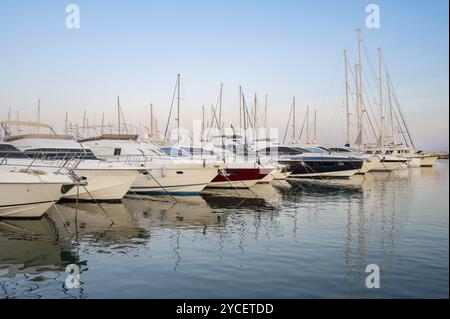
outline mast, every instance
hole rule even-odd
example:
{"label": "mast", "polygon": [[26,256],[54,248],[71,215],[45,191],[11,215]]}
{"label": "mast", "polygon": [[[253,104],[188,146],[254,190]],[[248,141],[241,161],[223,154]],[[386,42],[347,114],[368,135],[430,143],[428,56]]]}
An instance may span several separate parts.
{"label": "mast", "polygon": [[177,127],[178,143],[180,143],[180,74],[178,74],[177,77]]}
{"label": "mast", "polygon": [[219,126],[219,132],[222,132],[222,110],[223,92],[223,83],[221,83],[220,86],[219,104],[219,122],[218,120]]}
{"label": "mast", "polygon": [[86,111],[84,111],[83,120],[83,135],[85,135],[86,121]]}
{"label": "mast", "polygon": [[65,135],[68,135],[68,112],[65,112]]}
{"label": "mast", "polygon": [[153,136],[154,132],[154,126],[153,109],[153,105],[154,104],[150,103],[150,140]]}
{"label": "mast", "polygon": [[392,138],[392,142],[395,146],[395,137],[394,122],[394,118],[392,100],[392,95],[391,90],[390,79],[388,71],[386,71],[386,79],[388,87],[388,97],[390,113],[391,126]]}
{"label": "mast", "polygon": [[309,129],[309,106],[307,106],[306,119],[306,129],[307,139],[306,143],[309,144],[310,144]]}
{"label": "mast", "polygon": [[253,113],[254,117],[253,121],[254,123],[254,129],[256,130],[258,126],[257,125],[257,95],[255,92],[254,99],[254,115]]}
{"label": "mast", "polygon": [[292,106],[293,114],[293,125],[292,123],[293,129],[292,139],[291,143],[293,144],[297,141],[295,139],[296,133],[296,129],[295,112],[296,110],[295,97],[293,97],[293,102]]}
{"label": "mast", "polygon": [[[40,121],[40,99],[38,99],[38,103],[37,116],[37,122],[39,125]],[[39,134],[39,127],[38,125],[37,131]]]}
{"label": "mast", "polygon": [[205,107],[203,104],[202,109],[202,114],[201,131],[201,142],[203,142],[203,138],[205,129]]}
{"label": "mast", "polygon": [[265,101],[264,116],[264,126],[266,129],[267,130],[268,123],[267,122],[267,117],[268,101],[268,96],[266,93],[265,97]]}
{"label": "mast", "polygon": [[346,113],[346,146],[350,146],[350,123],[349,102],[349,95],[348,74],[348,61],[347,50],[344,50],[344,54],[345,72],[345,93]]}
{"label": "mast", "polygon": [[239,128],[242,129],[242,87],[240,84],[239,89]]}
{"label": "mast", "polygon": [[357,136],[355,142],[355,144],[359,147],[361,147],[361,139],[360,122],[361,114],[360,110],[359,85],[359,68],[358,64],[355,64],[354,69],[355,67],[355,90],[357,118]]}
{"label": "mast", "polygon": [[316,123],[317,124],[316,122],[317,118],[317,111],[315,108],[314,113],[314,129],[313,144],[315,144],[317,140],[316,139],[317,127]]}
{"label": "mast", "polygon": [[121,132],[121,126],[120,109],[120,100],[118,95],[117,97],[117,108],[118,124],[118,133],[120,136]]}
{"label": "mast", "polygon": [[383,94],[382,79],[381,52],[381,48],[378,48],[378,52],[379,72],[379,89],[380,109],[380,139],[381,153],[383,153],[384,147],[384,132],[383,125],[384,121],[383,112]]}
{"label": "mast", "polygon": [[104,113],[102,113],[102,117],[101,128],[101,135],[103,135],[104,129]]}
{"label": "mast", "polygon": [[358,35],[358,59],[359,81],[359,108],[358,129],[358,143],[360,147],[363,145],[362,139],[363,127],[363,99],[362,78],[362,38],[361,31],[358,27],[357,31]]}

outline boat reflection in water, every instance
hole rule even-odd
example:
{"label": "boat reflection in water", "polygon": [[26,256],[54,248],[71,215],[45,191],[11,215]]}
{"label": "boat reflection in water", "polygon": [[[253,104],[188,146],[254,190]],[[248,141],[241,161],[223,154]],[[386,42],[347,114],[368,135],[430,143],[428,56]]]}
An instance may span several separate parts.
{"label": "boat reflection in water", "polygon": [[225,223],[224,216],[215,213],[200,196],[164,196],[157,195],[151,196],[128,197],[124,199],[123,203],[131,215],[141,227],[149,231],[153,229],[170,228],[186,228],[190,229],[210,227],[212,228],[219,227],[223,227]]}
{"label": "boat reflection in water", "polygon": [[[410,270],[399,262],[398,255],[419,259],[444,255],[447,245],[428,253],[428,244],[412,248],[401,243],[407,240],[427,240],[419,230],[436,214],[442,221],[430,228],[427,236],[447,230],[442,225],[448,224],[448,214],[440,213],[439,188],[448,192],[448,167],[436,165],[437,174],[430,169],[409,170],[387,173],[372,173],[343,180],[315,180],[275,181],[271,184],[261,184],[249,189],[208,190],[198,196],[138,196],[124,199],[119,204],[67,203],[54,206],[42,220],[16,220],[0,221],[0,298],[66,297],[71,298],[97,297],[101,298],[166,297],[172,298],[269,297],[277,290],[279,297],[315,297],[358,298],[383,296],[402,297],[423,295],[415,286],[417,284],[404,274]],[[365,287],[366,265],[375,263],[383,270],[385,290],[370,290]],[[80,266],[82,282],[80,289],[64,289],[65,268],[69,263]],[[435,288],[449,271],[441,257],[436,268],[439,275],[431,276],[424,270],[411,275],[420,279],[425,288],[430,280]],[[320,280],[326,273],[327,279],[336,283],[330,287]],[[218,290],[213,281],[227,288]],[[413,230],[408,232],[404,225],[409,225]],[[193,279],[198,282],[198,286],[192,286]],[[269,277],[270,282],[260,280]],[[414,217],[415,223],[408,222]]]}

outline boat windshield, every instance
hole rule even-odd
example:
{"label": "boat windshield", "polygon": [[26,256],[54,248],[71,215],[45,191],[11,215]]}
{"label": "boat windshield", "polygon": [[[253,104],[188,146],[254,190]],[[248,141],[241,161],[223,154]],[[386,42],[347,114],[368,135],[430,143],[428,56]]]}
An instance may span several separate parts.
{"label": "boat windshield", "polygon": [[213,156],[216,154],[212,151],[206,150],[201,148],[185,147],[183,147],[182,150],[186,152],[188,152],[192,155],[206,155]]}
{"label": "boat windshield", "polygon": [[11,158],[28,158],[28,156],[24,153],[15,147],[11,145],[7,144],[0,144],[0,158],[6,158],[4,159]]}
{"label": "boat windshield", "polygon": [[319,147],[301,147],[311,153],[328,153],[328,151],[326,151],[323,149]]}
{"label": "boat windshield", "polygon": [[189,157],[190,155],[190,154],[182,149],[173,147],[164,147],[160,149],[166,154],[172,157]]}
{"label": "boat windshield", "polygon": [[56,149],[52,148],[41,148],[37,149],[33,149],[24,151],[29,157],[50,160],[57,160],[74,159],[93,160],[97,160],[97,158],[91,150],[87,149],[72,149],[60,148]]}

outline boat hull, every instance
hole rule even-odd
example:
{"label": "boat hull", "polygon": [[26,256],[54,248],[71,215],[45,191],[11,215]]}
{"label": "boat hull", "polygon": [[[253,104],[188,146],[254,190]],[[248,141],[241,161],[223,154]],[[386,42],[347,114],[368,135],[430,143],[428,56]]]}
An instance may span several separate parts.
{"label": "boat hull", "polygon": [[425,156],[421,158],[420,163],[420,167],[433,167],[436,161],[438,160],[438,156]]}
{"label": "boat hull", "polygon": [[372,172],[389,172],[394,170],[401,169],[406,166],[407,160],[399,161],[401,160],[386,160],[382,159],[374,168],[369,171]]}
{"label": "boat hull", "polygon": [[291,173],[288,178],[349,178],[357,173],[361,169],[363,164],[363,160],[341,161],[343,160],[331,161],[309,161],[299,160],[297,161],[291,161],[281,162],[282,164],[287,165],[287,168]]}
{"label": "boat hull", "polygon": [[195,166],[191,165],[186,167],[182,165],[178,166],[179,167],[173,165],[168,168],[164,167],[154,168],[150,168],[145,172],[137,177],[130,190],[130,194],[164,194],[187,195],[191,195],[200,193],[218,174],[218,168],[213,166],[209,167]]}
{"label": "boat hull", "polygon": [[229,167],[222,170],[220,174],[215,177],[208,185],[207,188],[249,188],[253,186],[258,182],[266,177],[273,169],[249,168],[239,168]]}
{"label": "boat hull", "polygon": [[59,183],[28,183],[24,185],[23,183],[2,183],[0,186],[0,218],[39,218],[56,202],[63,196],[61,189],[63,184]]}
{"label": "boat hull", "polygon": [[73,200],[77,199],[85,201],[108,201],[119,200],[123,198],[139,175],[141,173],[137,170],[129,169],[75,169],[75,174],[87,180],[87,185],[83,187],[74,188],[64,196],[64,199],[68,199]]}

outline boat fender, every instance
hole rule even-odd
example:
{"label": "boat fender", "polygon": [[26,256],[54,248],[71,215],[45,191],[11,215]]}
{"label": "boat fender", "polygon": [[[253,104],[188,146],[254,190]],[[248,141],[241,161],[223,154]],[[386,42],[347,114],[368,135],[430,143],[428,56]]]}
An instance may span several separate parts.
{"label": "boat fender", "polygon": [[166,174],[167,172],[165,167],[164,166],[161,170],[161,177],[166,177]]}

